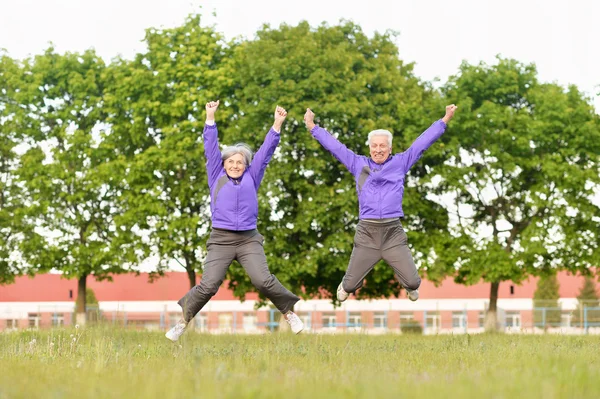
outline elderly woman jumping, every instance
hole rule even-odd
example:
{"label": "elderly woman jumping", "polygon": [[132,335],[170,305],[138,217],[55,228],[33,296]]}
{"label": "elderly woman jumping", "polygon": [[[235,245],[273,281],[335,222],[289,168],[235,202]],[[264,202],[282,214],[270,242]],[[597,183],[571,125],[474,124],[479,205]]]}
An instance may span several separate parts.
{"label": "elderly woman jumping", "polygon": [[418,288],[421,282],[408,245],[407,236],[402,227],[401,220],[404,216],[402,204],[405,176],[409,170],[429,147],[443,134],[457,107],[453,104],[446,107],[446,113],[443,118],[433,123],[406,151],[392,155],[392,135],[389,131],[381,129],[368,133],[368,142],[370,149],[370,157],[355,154],[325,130],[314,123],[314,113],[308,108],[303,119],[307,127],[320,144],[345,166],[354,177],[359,204],[359,220],[354,239],[354,246],[346,273],[337,290],[338,301],[345,301],[349,295],[361,287],[365,278],[379,260],[383,259],[392,267],[397,278],[406,290],[410,300],[415,301],[419,298]]}
{"label": "elderly woman jumping", "polygon": [[264,238],[257,230],[258,204],[257,192],[260,186],[266,168],[280,140],[280,131],[287,114],[286,110],[278,106],[275,111],[273,127],[269,130],[263,143],[252,159],[252,152],[246,144],[238,144],[227,147],[221,154],[218,143],[218,134],[214,116],[220,101],[206,103],[206,122],[203,134],[209,187],[211,196],[212,228],[207,245],[207,256],[204,264],[201,282],[190,290],[185,296],[178,301],[183,311],[183,317],[165,336],[172,341],[177,341],[184,332],[188,324],[218,290],[224,279],[228,269],[233,260],[237,260],[247,272],[253,285],[272,302],[283,315],[294,333],[299,333],[304,327],[302,321],[292,310],[299,298],[284,287],[269,270],[263,246]]}

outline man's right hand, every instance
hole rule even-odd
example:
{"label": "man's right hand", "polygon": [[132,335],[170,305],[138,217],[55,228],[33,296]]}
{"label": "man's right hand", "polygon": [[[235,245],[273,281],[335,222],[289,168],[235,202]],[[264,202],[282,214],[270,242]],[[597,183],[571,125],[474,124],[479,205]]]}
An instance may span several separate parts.
{"label": "man's right hand", "polygon": [[451,119],[452,119],[457,108],[458,107],[454,104],[453,104],[446,106],[446,113],[444,117],[441,119],[445,122],[444,123],[448,124]]}
{"label": "man's right hand", "polygon": [[304,116],[304,120],[306,127],[310,130],[312,130],[315,126],[314,120],[315,114],[309,109],[311,108],[307,108],[307,110]]}

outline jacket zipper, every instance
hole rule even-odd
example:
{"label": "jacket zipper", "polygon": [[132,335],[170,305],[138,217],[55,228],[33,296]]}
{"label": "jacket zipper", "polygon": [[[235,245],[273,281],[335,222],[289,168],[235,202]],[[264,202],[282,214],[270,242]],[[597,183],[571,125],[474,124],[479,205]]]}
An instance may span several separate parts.
{"label": "jacket zipper", "polygon": [[236,190],[236,205],[235,216],[236,220],[235,227],[236,225],[236,230],[239,230],[239,187],[241,182],[237,182],[239,183],[235,184]]}

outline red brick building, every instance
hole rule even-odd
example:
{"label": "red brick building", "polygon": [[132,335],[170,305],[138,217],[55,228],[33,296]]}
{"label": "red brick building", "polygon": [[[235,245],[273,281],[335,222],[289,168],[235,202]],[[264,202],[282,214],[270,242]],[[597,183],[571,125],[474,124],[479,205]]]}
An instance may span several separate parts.
{"label": "red brick building", "polygon": [[[454,333],[482,331],[484,313],[489,301],[490,284],[483,283],[472,286],[461,286],[448,279],[437,287],[425,280],[420,289],[420,299],[416,302],[409,301],[406,297],[359,301],[350,299],[337,308],[333,306],[330,300],[318,299],[303,300],[297,304],[295,310],[304,321],[308,331],[319,332],[353,331],[384,332],[400,332],[403,326],[416,324],[426,333]],[[180,317],[180,309],[176,302],[189,288],[187,274],[180,272],[169,272],[162,278],[149,282],[147,274],[136,275],[132,274],[114,276],[113,281],[97,281],[92,277],[88,278],[88,288],[93,290],[99,303],[88,308],[88,318],[135,328],[165,329]],[[44,274],[33,277],[18,277],[13,285],[0,286],[0,330],[19,328],[40,328],[73,324],[74,303],[77,292],[77,280],[65,280],[58,274]],[[244,302],[236,299],[225,283],[214,297],[196,317],[196,329],[200,331],[260,333],[276,325],[279,312],[267,306],[256,309],[257,294],[249,293]],[[532,298],[536,288],[537,278],[531,278],[521,284],[501,283],[499,293],[499,324],[508,331],[534,331],[534,311]],[[556,329],[562,332],[582,332],[572,322],[572,315],[578,304],[576,297],[583,283],[583,277],[560,272],[558,276],[560,287],[561,327]]]}

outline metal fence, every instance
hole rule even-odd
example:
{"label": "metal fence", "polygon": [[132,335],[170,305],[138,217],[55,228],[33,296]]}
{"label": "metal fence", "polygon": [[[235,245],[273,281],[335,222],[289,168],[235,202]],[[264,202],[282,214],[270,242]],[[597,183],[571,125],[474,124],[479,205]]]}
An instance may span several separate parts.
{"label": "metal fence", "polygon": [[[462,310],[384,311],[346,311],[335,308],[333,311],[297,312],[305,325],[305,332],[324,333],[338,333],[351,332],[380,334],[384,333],[447,334],[479,333],[484,331],[485,319],[485,310]],[[498,309],[497,316],[497,326],[499,330],[509,333],[551,333],[574,334],[600,334],[600,306],[589,306],[582,304],[573,310],[558,306],[536,307],[528,310]],[[198,332],[244,334],[271,332],[287,329],[287,325],[277,310],[272,308],[254,311],[205,312],[198,313],[190,328]],[[150,330],[166,330],[178,321],[181,313],[165,311],[155,312],[103,311],[95,305],[87,308],[87,323],[91,325],[99,324],[116,326],[124,328]],[[34,312],[28,312],[27,318],[15,318],[15,314],[0,314],[0,331],[33,328],[31,329],[74,326],[76,318],[72,312],[63,312],[41,307]]]}

